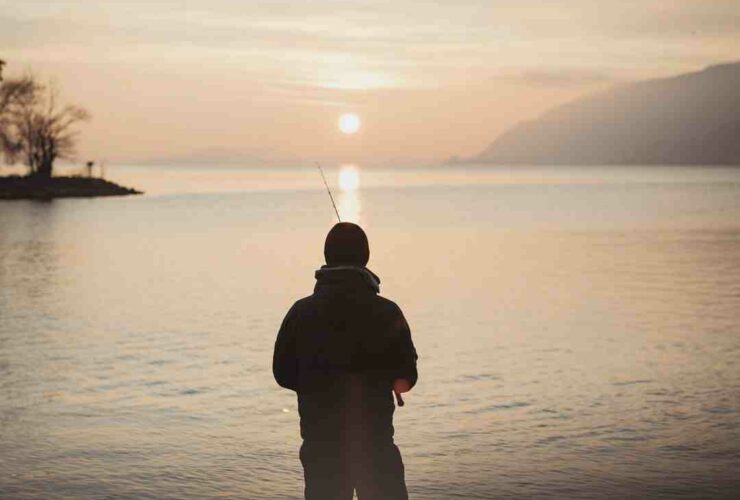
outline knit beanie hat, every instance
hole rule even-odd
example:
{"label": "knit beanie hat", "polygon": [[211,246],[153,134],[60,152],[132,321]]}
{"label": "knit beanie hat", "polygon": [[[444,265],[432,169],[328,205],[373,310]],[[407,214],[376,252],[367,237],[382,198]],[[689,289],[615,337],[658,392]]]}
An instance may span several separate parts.
{"label": "knit beanie hat", "polygon": [[324,247],[324,254],[327,265],[352,265],[365,266],[369,259],[369,246],[367,236],[361,227],[353,223],[345,222],[340,222],[333,226],[327,235]]}

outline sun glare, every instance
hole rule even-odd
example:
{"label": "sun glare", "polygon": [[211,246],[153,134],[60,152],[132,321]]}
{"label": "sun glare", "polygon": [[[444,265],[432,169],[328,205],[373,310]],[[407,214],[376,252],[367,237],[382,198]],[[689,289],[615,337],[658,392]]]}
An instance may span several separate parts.
{"label": "sun glare", "polygon": [[359,187],[360,181],[359,169],[354,165],[342,165],[339,172],[339,177],[338,181],[340,189],[343,191],[354,191]]}
{"label": "sun glare", "polygon": [[357,114],[351,113],[345,113],[340,116],[338,125],[341,132],[345,134],[354,134],[359,130],[360,126],[360,120]]}

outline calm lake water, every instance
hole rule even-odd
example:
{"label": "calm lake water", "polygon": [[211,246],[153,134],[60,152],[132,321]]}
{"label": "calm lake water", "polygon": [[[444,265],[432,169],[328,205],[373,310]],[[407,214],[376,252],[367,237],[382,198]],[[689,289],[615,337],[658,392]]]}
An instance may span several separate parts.
{"label": "calm lake water", "polygon": [[[370,267],[381,277],[381,293],[397,301],[406,312],[419,353],[420,382],[396,414],[397,441],[404,455],[411,498],[731,498],[740,490],[740,168],[550,168],[366,171],[346,169],[337,188],[337,170],[327,170],[343,215],[364,225],[372,242]],[[249,170],[115,167],[107,172],[108,177],[148,191],[140,197],[0,203],[0,498],[303,498],[295,396],[273,383],[271,357],[276,331],[289,305],[312,290],[314,269],[322,264],[323,237],[333,223],[333,212],[316,170]]]}

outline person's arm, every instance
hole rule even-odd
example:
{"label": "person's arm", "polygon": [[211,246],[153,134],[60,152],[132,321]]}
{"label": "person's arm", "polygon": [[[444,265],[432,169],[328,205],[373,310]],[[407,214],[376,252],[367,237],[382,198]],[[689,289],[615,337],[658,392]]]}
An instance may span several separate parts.
{"label": "person's arm", "polygon": [[285,388],[297,391],[297,378],[298,374],[296,352],[296,343],[295,322],[293,312],[293,308],[290,309],[284,319],[278,333],[274,348],[273,363],[273,374],[276,381],[279,385]]}
{"label": "person's arm", "polygon": [[418,357],[412,340],[409,325],[399,308],[398,312],[399,316],[397,326],[399,335],[398,340],[398,358],[399,362],[395,372],[394,383],[394,391],[398,394],[407,392],[417,383],[418,375],[416,364]]}

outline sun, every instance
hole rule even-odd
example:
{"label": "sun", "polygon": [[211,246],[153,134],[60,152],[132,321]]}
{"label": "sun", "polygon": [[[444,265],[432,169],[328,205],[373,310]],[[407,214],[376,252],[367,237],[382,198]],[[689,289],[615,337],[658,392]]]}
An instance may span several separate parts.
{"label": "sun", "polygon": [[339,129],[342,133],[350,135],[356,133],[359,129],[361,124],[360,119],[358,115],[354,113],[343,113],[339,118],[338,123]]}

